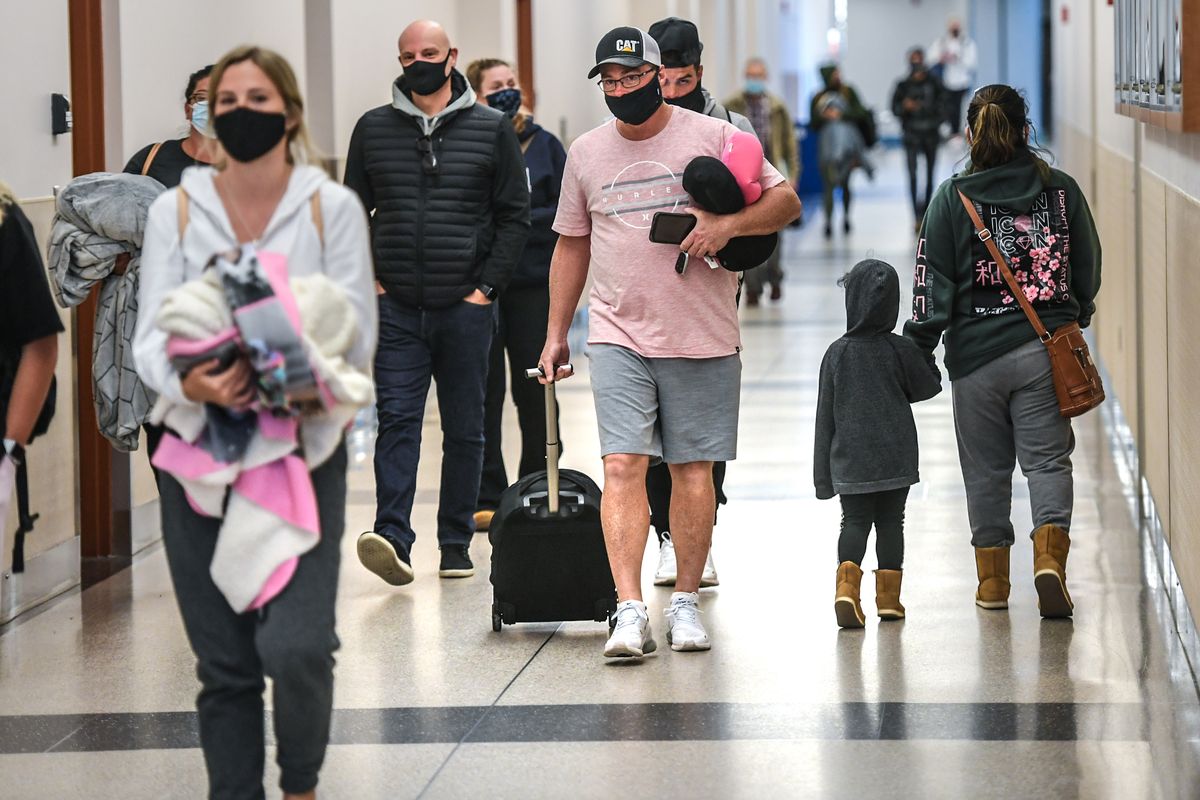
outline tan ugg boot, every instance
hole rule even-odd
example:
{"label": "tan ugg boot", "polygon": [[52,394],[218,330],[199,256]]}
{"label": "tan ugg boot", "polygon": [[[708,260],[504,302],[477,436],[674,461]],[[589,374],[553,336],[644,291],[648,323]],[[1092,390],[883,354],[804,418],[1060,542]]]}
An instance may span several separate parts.
{"label": "tan ugg boot", "polygon": [[880,569],[875,571],[876,579],[876,592],[877,614],[882,619],[894,620],[905,619],[905,609],[900,600],[901,587],[903,570],[888,570]]}
{"label": "tan ugg boot", "polygon": [[1045,525],[1036,529],[1033,536],[1034,556],[1034,582],[1039,598],[1039,609],[1043,618],[1059,618],[1070,617],[1073,612],[1073,603],[1067,590],[1065,570],[1070,544],[1068,532],[1055,525]]}
{"label": "tan ugg boot", "polygon": [[860,601],[860,588],[863,572],[859,566],[850,561],[845,561],[838,566],[835,602],[835,611],[838,625],[843,628],[863,628],[865,624],[865,618],[862,611]]}
{"label": "tan ugg boot", "polygon": [[1009,571],[1010,547],[975,547],[977,574],[979,583],[976,596],[976,605],[986,609],[1007,609],[1010,590]]}

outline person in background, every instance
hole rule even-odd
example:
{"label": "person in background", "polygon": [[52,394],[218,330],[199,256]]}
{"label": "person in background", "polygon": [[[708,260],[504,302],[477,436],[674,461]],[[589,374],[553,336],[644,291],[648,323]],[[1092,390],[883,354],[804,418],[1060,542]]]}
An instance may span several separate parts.
{"label": "person in background", "polygon": [[945,120],[949,124],[950,136],[958,136],[962,125],[962,106],[965,96],[972,85],[978,61],[977,47],[974,41],[963,32],[961,20],[952,17],[948,22],[946,33],[933,42],[928,49],[927,58],[945,88]]}
{"label": "person in background", "polygon": [[[782,99],[767,90],[767,63],[759,57],[748,59],[745,68],[745,83],[743,91],[727,99],[724,104],[732,112],[745,115],[750,121],[761,142],[767,159],[794,186],[798,186],[801,168],[794,119]],[[745,272],[745,289],[747,306],[757,306],[766,282],[771,286],[770,298],[774,301],[781,299],[783,278],[782,257],[784,247],[782,231],[779,245],[765,264]]]}
{"label": "person in background", "polygon": [[530,191],[530,234],[507,290],[498,298],[499,326],[491,347],[484,412],[484,460],[475,515],[475,531],[487,531],[504,489],[509,485],[501,444],[507,351],[509,381],[521,433],[521,455],[518,468],[518,478],[545,468],[545,392],[539,384],[527,378],[524,372],[537,364],[544,342],[549,310],[549,270],[557,235],[551,227],[556,213],[567,153],[556,136],[538,125],[525,107],[520,85],[510,63],[490,57],[472,62],[466,69],[466,79],[483,103],[502,112],[511,119],[524,157]]}
{"label": "person in background", "polygon": [[9,188],[0,182],[0,376],[2,380],[0,402],[6,413],[0,417],[0,436],[3,440],[3,449],[0,453],[0,529],[6,524],[17,470],[24,458],[24,448],[28,445],[51,385],[57,360],[59,335],[64,329],[52,297],[44,264],[32,227]]}
{"label": "person in background", "polygon": [[184,114],[188,124],[187,136],[181,139],[170,139],[145,146],[131,157],[123,169],[125,173],[147,175],[157,180],[169,189],[179,185],[184,170],[189,167],[209,165],[215,158],[215,143],[209,128],[209,79],[214,66],[210,64],[192,73],[189,77],[184,95]]}
{"label": "person in background", "polygon": [[377,511],[374,526],[358,538],[358,558],[363,565],[390,585],[406,585],[415,578],[410,553],[417,537],[412,522],[424,413],[431,380],[435,380],[443,435],[437,534],[440,552],[439,577],[465,578],[475,574],[470,554],[484,453],[484,410],[491,344],[497,321],[493,303],[507,289],[530,231],[530,189],[518,136],[508,115],[482,104],[456,65],[458,53],[442,25],[423,19],[407,26],[398,39],[402,75],[392,85],[392,102],[364,113],[351,134],[344,182],[360,196],[371,217],[381,332],[375,363],[379,425],[375,455]]}
{"label": "person in background", "polygon": [[835,189],[841,189],[843,209],[843,231],[848,234],[852,228],[850,211],[852,198],[849,182],[854,169],[861,166],[872,176],[874,171],[866,155],[867,144],[862,137],[861,129],[870,112],[860,101],[857,91],[850,85],[843,82],[839,68],[835,65],[825,65],[820,71],[825,87],[813,96],[810,109],[810,128],[819,134],[818,157],[823,185],[824,234],[826,239],[832,237],[834,196]]}
{"label": "person in background", "polygon": [[[746,133],[757,134],[750,121],[742,114],[730,111],[712,98],[702,85],[703,69],[701,58],[703,48],[695,23],[675,17],[669,17],[652,24],[647,32],[659,45],[663,63],[659,76],[664,103],[730,122]],[[674,587],[677,577],[677,560],[671,535],[670,506],[672,483],[669,465],[664,462],[648,467],[647,475],[647,490],[652,524],[659,542],[659,560],[654,577],[654,585]],[[717,507],[727,502],[723,487],[727,462],[719,461],[713,464],[714,491]],[[710,547],[700,582],[701,589],[720,585]]]}
{"label": "person in background", "polygon": [[[169,189],[179,185],[184,170],[190,167],[210,165],[216,155],[216,146],[209,124],[209,83],[213,65],[209,64],[192,73],[189,77],[184,95],[184,113],[188,123],[188,135],[181,139],[170,139],[146,146],[132,156],[123,169],[124,173],[145,175],[153,178]],[[162,438],[164,431],[162,426],[147,422],[142,426],[146,436],[147,457],[152,458]],[[120,275],[125,273],[130,259],[127,254],[118,257],[113,274]],[[155,480],[160,479],[159,471],[154,469]]]}
{"label": "person in background", "polygon": [[[922,49],[918,47],[909,51],[908,57],[909,73],[895,85],[892,97],[892,112],[901,123],[909,177],[911,199],[917,231],[933,193],[933,177],[940,140],[939,130],[944,114],[944,92],[938,79],[931,75]],[[923,197],[918,192],[918,157],[925,158],[925,180]]]}
{"label": "person in background", "polygon": [[[260,610],[234,610],[210,574],[222,520],[198,513],[179,481],[164,469],[160,479],[162,530],[172,581],[202,686],[197,701],[199,732],[213,798],[261,798],[265,752],[263,692],[267,676],[272,682],[276,755],[284,798],[313,798],[329,739],[332,710],[336,596],[345,518],[347,456],[341,426],[316,414],[298,417],[308,460],[330,453],[309,472],[320,535],[314,547],[300,555],[285,589]],[[376,344],[376,308],[366,215],[356,196],[309,163],[315,158],[305,124],[303,101],[293,69],[279,54],[249,45],[227,53],[212,71],[213,125],[226,156],[213,168],[188,170],[179,189],[162,194],[151,208],[147,226],[140,294],[141,308],[158,309],[170,293],[202,276],[213,255],[243,245],[286,258],[287,275],[294,278],[323,274],[340,288],[359,322],[344,359],[356,369],[367,373]],[[168,356],[168,338],[150,313],[139,317],[134,347],[140,377],[168,403],[195,408],[203,404],[242,411],[256,400],[255,375],[244,354],[223,369],[215,357],[179,375]]]}
{"label": "person in background", "polygon": [[1074,178],[1049,166],[1030,142],[1028,107],[1023,97],[1010,86],[995,84],[978,89],[967,110],[970,161],[964,170],[941,185],[926,213],[917,246],[912,317],[903,330],[930,362],[944,333],[945,363],[951,383],[955,427],[979,582],[975,603],[985,609],[1007,609],[1010,589],[1008,556],[1015,537],[1011,516],[1012,475],[1017,463],[1028,480],[1033,525],[1034,581],[1042,617],[1066,617],[1074,612],[1065,576],[1073,509],[1072,424],[1060,414],[1048,353],[984,244],[958,193],[963,193],[995,236],[1017,282],[1049,332],[1075,321],[1085,329],[1091,322],[1101,281],[1101,246],[1086,199]]}

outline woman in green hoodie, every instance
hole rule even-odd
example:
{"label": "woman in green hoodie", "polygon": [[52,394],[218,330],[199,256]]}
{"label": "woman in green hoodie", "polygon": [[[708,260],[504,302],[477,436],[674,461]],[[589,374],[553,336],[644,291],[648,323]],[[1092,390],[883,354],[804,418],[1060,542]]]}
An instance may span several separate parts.
{"label": "woman in green hoodie", "polygon": [[979,237],[958,193],[972,202],[1003,252],[1017,280],[1049,331],[1076,321],[1084,328],[1090,323],[1101,278],[1101,249],[1091,214],[1081,190],[1070,176],[1049,166],[1029,144],[1028,108],[1020,93],[1005,84],[979,88],[968,108],[969,162],[967,168],[941,185],[928,210],[917,243],[913,317],[904,332],[932,361],[934,349],[945,333],[945,362],[952,384],[955,424],[979,579],[976,604],[989,609],[1007,609],[1009,590],[1009,550],[1015,539],[1011,518],[1011,479],[1016,462],[1028,480],[1033,519],[1035,585],[1042,617],[1069,617],[1074,607],[1064,581],[1073,502],[1072,455],[1074,439],[1069,420],[1060,416],[1047,353]]}

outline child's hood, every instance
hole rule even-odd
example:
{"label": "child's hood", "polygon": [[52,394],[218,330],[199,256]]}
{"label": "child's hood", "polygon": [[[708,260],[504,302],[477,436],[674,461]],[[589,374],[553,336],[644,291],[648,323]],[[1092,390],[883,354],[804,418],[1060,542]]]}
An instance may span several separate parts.
{"label": "child's hood", "polygon": [[868,259],[858,263],[846,276],[843,281],[846,295],[847,335],[856,336],[866,336],[890,332],[896,327],[899,313],[899,280],[895,269],[888,263],[874,259]]}

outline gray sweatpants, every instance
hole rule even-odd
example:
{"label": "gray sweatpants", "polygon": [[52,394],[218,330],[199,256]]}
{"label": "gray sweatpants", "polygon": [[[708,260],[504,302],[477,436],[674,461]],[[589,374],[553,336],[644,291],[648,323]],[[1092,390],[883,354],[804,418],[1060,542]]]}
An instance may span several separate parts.
{"label": "gray sweatpants", "polygon": [[952,382],[953,408],[960,460],[966,491],[973,546],[980,547],[1012,546],[1015,538],[1011,517],[1012,475],[1017,462],[1028,481],[1034,529],[1049,523],[1070,530],[1073,502],[1072,454],[1075,442],[1070,421],[1059,414],[1048,357],[1040,341],[1034,340],[996,359],[964,377]]}
{"label": "gray sweatpants", "polygon": [[339,644],[334,629],[341,538],[344,528],[347,458],[344,443],[312,475],[318,503],[321,538],[317,546],[300,558],[296,572],[284,590],[261,611],[236,614],[212,581],[209,570],[220,522],[193,512],[178,481],[164,472],[160,482],[163,538],[175,592],[189,641],[197,659],[197,673],[202,685],[197,701],[200,736],[209,779],[209,797],[236,800],[264,797],[264,676],[272,677],[275,738],[282,791],[300,794],[315,788],[329,738],[332,705],[334,653]]}

